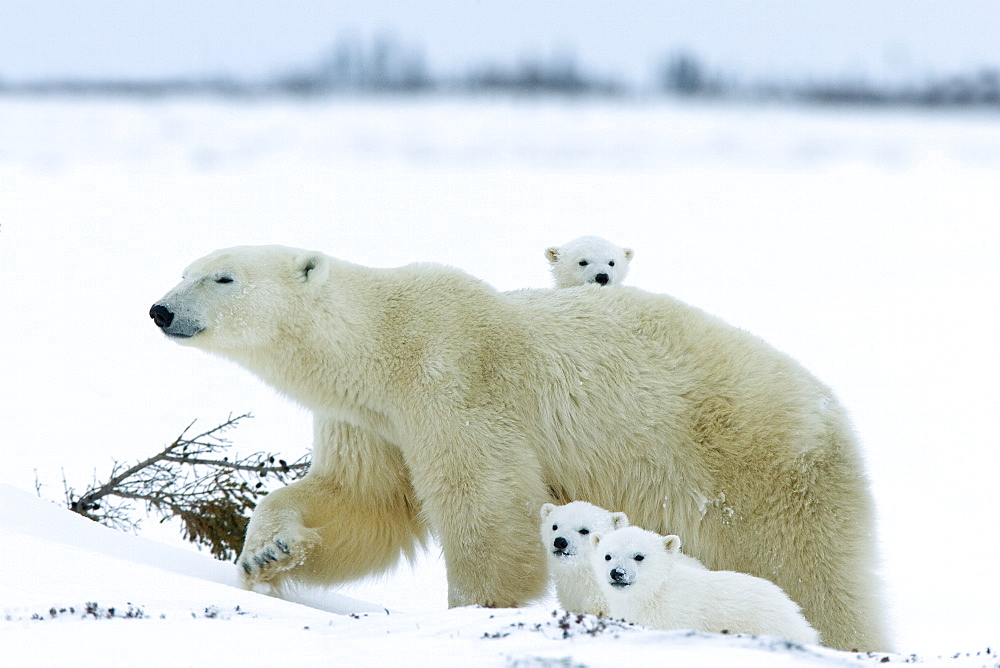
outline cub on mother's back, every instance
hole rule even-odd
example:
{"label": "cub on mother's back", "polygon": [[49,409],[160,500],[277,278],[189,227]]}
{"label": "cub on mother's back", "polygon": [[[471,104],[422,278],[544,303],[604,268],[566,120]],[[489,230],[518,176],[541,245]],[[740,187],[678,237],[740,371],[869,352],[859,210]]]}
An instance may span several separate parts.
{"label": "cub on mother's back", "polygon": [[624,280],[635,252],[630,248],[622,248],[600,237],[594,236],[585,236],[573,240],[559,247],[550,247],[545,250],[545,256],[549,263],[555,282],[555,287],[562,288],[588,284],[607,286],[619,285]]}

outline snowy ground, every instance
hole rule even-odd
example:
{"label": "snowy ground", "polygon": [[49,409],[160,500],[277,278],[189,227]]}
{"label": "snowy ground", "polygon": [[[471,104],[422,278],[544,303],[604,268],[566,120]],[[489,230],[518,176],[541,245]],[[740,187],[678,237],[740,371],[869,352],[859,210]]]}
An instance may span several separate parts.
{"label": "snowy ground", "polygon": [[1000,402],[1000,316],[996,294],[1000,276],[1000,120],[999,116],[544,101],[444,100],[222,103],[213,101],[133,102],[0,99],[0,444],[3,456],[0,533],[16,576],[0,584],[0,655],[28,664],[234,665],[248,660],[371,664],[618,665],[633,661],[709,665],[854,664],[880,660],[821,650],[784,649],[774,642],[617,628],[594,630],[592,619],[561,629],[550,601],[519,611],[446,610],[442,564],[435,552],[390,577],[308,597],[309,603],[358,619],[232,589],[233,569],[179,543],[175,527],[147,523],[141,540],[102,529],[34,497],[36,474],[44,498],[61,499],[63,476],[78,489],[118,461],[148,456],[195,418],[213,426],[232,412],[252,411],[257,417],[231,434],[242,453],[267,448],[295,458],[309,446],[309,416],[230,364],[163,340],[146,316],[150,304],[176,282],[187,262],[219,246],[272,242],[318,249],[375,267],[429,259],[459,266],[503,289],[549,285],[543,248],[591,232],[637,249],[629,283],[679,297],[756,333],[793,355],[834,388],[851,411],[866,451],[879,510],[884,574],[900,660],[953,666],[996,665],[1000,623],[996,484],[1000,458],[993,417]]}

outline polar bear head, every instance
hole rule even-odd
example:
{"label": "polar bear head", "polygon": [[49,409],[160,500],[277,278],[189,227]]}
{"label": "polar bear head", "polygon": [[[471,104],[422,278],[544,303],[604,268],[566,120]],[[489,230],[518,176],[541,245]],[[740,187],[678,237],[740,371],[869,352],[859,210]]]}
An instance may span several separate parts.
{"label": "polar bear head", "polygon": [[636,527],[627,527],[605,535],[595,534],[591,536],[592,550],[591,562],[601,587],[613,591],[649,592],[658,588],[664,580],[681,547],[680,537],[673,535],[664,536]]}
{"label": "polar bear head", "polygon": [[164,334],[179,343],[226,355],[248,354],[267,346],[278,336],[287,336],[289,323],[294,323],[310,310],[302,305],[327,278],[331,259],[319,253],[277,246],[253,246],[218,250],[194,262],[183,272],[182,281],[151,307],[149,315]]}
{"label": "polar bear head", "polygon": [[571,241],[560,247],[549,247],[545,251],[557,288],[569,287],[587,284],[596,284],[606,286],[618,285],[625,279],[633,253],[632,249],[619,247],[600,237],[594,236],[584,236]]}
{"label": "polar bear head", "polygon": [[589,558],[591,545],[590,535],[600,533],[608,533],[629,525],[628,517],[623,512],[612,512],[584,501],[575,501],[561,506],[545,503],[541,508],[541,540],[552,562],[558,564],[574,563]]}

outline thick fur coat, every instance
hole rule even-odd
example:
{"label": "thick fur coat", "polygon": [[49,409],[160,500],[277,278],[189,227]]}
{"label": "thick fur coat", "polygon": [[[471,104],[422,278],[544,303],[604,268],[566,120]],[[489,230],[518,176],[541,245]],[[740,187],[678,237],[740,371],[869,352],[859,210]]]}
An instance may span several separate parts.
{"label": "thick fur coat", "polygon": [[592,535],[606,534],[629,525],[627,516],[621,512],[612,512],[583,501],[576,501],[563,505],[543,504],[540,513],[540,536],[548,557],[549,572],[554,582],[558,600],[563,609],[572,612],[607,616],[608,609],[604,594],[597,582],[591,565]]}
{"label": "thick fur coat", "polygon": [[433,531],[443,546],[451,605],[518,606],[542,594],[546,583],[545,553],[538,538],[540,505],[581,500],[624,511],[636,526],[684,536],[689,553],[710,567],[751,573],[775,581],[799,604],[828,644],[842,649],[887,650],[875,575],[873,506],[863,462],[847,417],[830,391],[790,358],[751,335],[677,300],[631,288],[603,289],[597,286],[501,293],[461,271],[437,265],[412,265],[395,269],[370,269],[314,252],[271,246],[219,250],[187,267],[182,282],[152,307],[150,314],[163,332],[175,341],[232,359],[314,413],[313,465],[305,478],[265,496],[253,515],[239,562],[247,586],[266,581],[342,582],[388,568]]}
{"label": "thick fur coat", "polygon": [[593,548],[590,557],[597,583],[605,595],[611,618],[663,629],[688,629],[704,631],[778,636],[797,643],[816,644],[820,636],[804,618],[799,607],[778,586],[764,579],[730,571],[713,571],[691,566],[690,559],[681,559],[679,537],[675,535],[663,536],[635,527],[628,527],[604,536],[592,535]]}

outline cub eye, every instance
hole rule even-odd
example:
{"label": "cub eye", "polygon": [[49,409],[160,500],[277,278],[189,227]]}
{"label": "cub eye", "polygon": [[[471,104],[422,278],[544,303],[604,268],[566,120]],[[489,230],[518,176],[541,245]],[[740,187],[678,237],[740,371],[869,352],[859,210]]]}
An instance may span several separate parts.
{"label": "cub eye", "polygon": [[233,283],[234,279],[228,276],[221,276],[214,281],[219,284],[226,284]]}
{"label": "cub eye", "polygon": [[588,265],[588,261],[586,260],[580,260],[579,262],[579,266],[586,266]]}
{"label": "cub eye", "polygon": [[611,559],[611,555],[610,554],[606,554],[605,556],[605,560],[608,561],[612,560]]}
{"label": "cub eye", "polygon": [[554,524],[552,526],[552,530],[555,531],[559,530],[558,529],[558,525]]}
{"label": "cub eye", "polygon": [[634,556],[635,561],[640,562],[644,560],[644,555],[640,554],[638,554]]}
{"label": "cub eye", "polygon": [[583,535],[587,535],[590,533],[588,529],[584,528],[579,530],[579,534]]}
{"label": "cub eye", "polygon": [[612,260],[611,259],[608,263],[608,265],[612,267],[615,266],[615,262]]}

